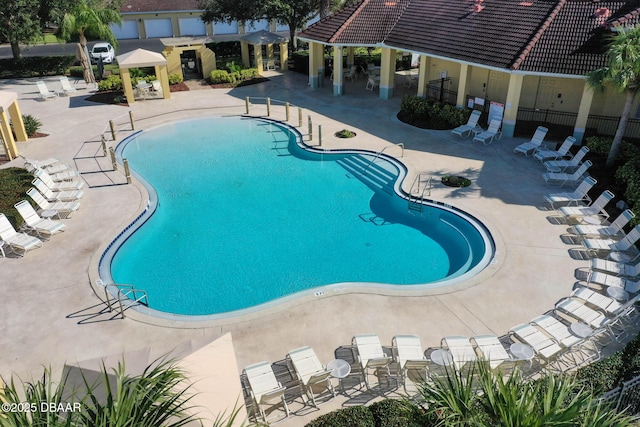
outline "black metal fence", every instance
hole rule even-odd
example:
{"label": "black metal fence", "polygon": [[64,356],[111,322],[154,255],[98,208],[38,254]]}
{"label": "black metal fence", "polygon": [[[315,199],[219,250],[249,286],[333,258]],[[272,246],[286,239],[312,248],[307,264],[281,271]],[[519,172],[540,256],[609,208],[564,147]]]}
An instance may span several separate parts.
{"label": "black metal fence", "polygon": [[[553,138],[562,139],[568,135],[572,135],[576,123],[577,113],[565,112],[550,110],[527,108],[522,107],[518,109],[515,136],[530,136],[532,132],[537,126],[542,125],[549,129],[548,137]],[[604,136],[614,136],[621,117],[596,115],[589,115],[587,121],[585,132],[585,137],[597,135]],[[625,139],[632,140],[640,140],[640,119],[630,118],[625,133]]]}
{"label": "black metal fence", "polygon": [[457,101],[457,92],[445,88],[449,84],[445,84],[451,79],[449,78],[442,79],[434,80],[427,82],[426,95],[428,99],[436,101],[453,105],[456,105]]}

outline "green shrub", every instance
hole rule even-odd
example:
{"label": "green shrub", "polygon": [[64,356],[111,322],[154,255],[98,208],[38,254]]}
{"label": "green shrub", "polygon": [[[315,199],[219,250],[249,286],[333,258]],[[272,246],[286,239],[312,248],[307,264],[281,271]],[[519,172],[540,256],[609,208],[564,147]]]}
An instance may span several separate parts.
{"label": "green shrub", "polygon": [[586,387],[591,390],[596,394],[601,394],[618,386],[623,361],[621,352],[617,352],[607,358],[602,359],[579,369],[575,375],[580,385]]}
{"label": "green shrub", "polygon": [[25,130],[27,134],[28,137],[31,137],[36,134],[42,125],[42,123],[34,117],[30,115],[23,115],[22,117],[24,124]]}
{"label": "green shrub", "polygon": [[341,409],[332,412],[319,417],[305,425],[305,427],[376,427],[373,415],[367,406],[355,406]]}
{"label": "green shrub", "polygon": [[183,81],[183,77],[182,75],[178,73],[175,73],[168,76],[168,80],[170,85],[173,85],[181,83]]}
{"label": "green shrub", "polygon": [[586,144],[590,151],[592,153],[606,156],[609,153],[612,142],[612,137],[602,137],[594,136],[592,137],[586,138]]}
{"label": "green shrub", "polygon": [[418,120],[427,119],[429,114],[428,115],[429,107],[428,102],[425,98],[416,96],[411,96],[407,95],[402,98],[400,110],[405,116],[406,120],[410,122]]}
{"label": "green shrub", "polygon": [[231,83],[232,79],[227,70],[213,70],[210,75],[211,83],[214,84]]}
{"label": "green shrub", "polygon": [[[118,90],[122,90],[123,86],[121,77],[118,75],[111,75],[98,83],[98,91]],[[132,79],[132,85],[135,86],[137,82],[137,79]]]}
{"label": "green shrub", "polygon": [[249,68],[240,71],[241,80],[246,81],[244,80],[249,80],[259,76],[258,69],[256,68]]}
{"label": "green shrub", "polygon": [[241,64],[236,64],[235,61],[230,61],[225,64],[225,69],[230,73],[232,73],[241,72],[243,68]]}
{"label": "green shrub", "polygon": [[[292,67],[296,72],[304,74],[308,74],[309,70],[309,51],[298,51],[290,54],[289,60],[292,64]],[[285,66],[283,63],[283,67]]]}
{"label": "green shrub", "polygon": [[375,427],[409,427],[412,425],[411,421],[410,412],[406,403],[400,400],[390,399],[385,399],[372,404],[368,407],[374,417]]}
{"label": "green shrub", "polygon": [[23,221],[14,206],[14,204],[26,198],[25,192],[32,186],[33,175],[29,173],[26,169],[13,167],[0,169],[0,212],[4,213],[14,228],[18,229]]}
{"label": "green shrub", "polygon": [[621,381],[627,381],[640,375],[640,335],[627,344],[622,352],[623,365],[621,371]]}
{"label": "green shrub", "polygon": [[0,59],[0,78],[23,77],[28,77],[54,75],[60,75],[65,73],[67,68],[75,61],[75,55],[66,55],[62,56],[45,56],[23,57],[16,59]]}

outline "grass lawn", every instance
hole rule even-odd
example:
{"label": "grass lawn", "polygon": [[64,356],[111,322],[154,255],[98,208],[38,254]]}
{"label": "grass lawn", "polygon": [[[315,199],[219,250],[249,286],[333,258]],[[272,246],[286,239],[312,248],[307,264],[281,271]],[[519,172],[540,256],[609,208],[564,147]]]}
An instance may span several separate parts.
{"label": "grass lawn", "polygon": [[18,229],[23,220],[15,209],[14,204],[22,200],[28,200],[32,202],[29,196],[26,195],[26,191],[30,188],[33,177],[29,172],[22,168],[13,167],[0,170],[0,213],[4,213],[15,228]]}

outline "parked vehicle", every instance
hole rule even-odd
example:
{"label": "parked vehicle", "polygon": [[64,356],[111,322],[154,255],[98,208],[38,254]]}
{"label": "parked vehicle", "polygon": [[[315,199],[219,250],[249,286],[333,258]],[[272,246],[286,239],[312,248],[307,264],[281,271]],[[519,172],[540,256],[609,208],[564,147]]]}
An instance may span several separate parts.
{"label": "parked vehicle", "polygon": [[92,63],[97,63],[101,56],[103,63],[112,63],[115,58],[115,51],[111,44],[106,42],[100,42],[95,44],[91,50],[90,55]]}

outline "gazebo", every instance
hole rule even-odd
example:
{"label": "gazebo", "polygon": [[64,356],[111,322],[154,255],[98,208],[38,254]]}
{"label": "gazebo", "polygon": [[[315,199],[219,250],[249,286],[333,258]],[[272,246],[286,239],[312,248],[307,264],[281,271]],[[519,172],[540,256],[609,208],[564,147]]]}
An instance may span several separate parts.
{"label": "gazebo", "polygon": [[[10,125],[10,119],[13,124],[13,129],[16,135],[16,139],[22,142],[28,140],[21,113],[17,102],[18,96],[17,92],[0,91],[0,135],[3,141],[5,151],[9,160],[11,160],[18,156],[17,148]],[[9,117],[6,115],[8,110]]]}
{"label": "gazebo", "polygon": [[262,51],[261,46],[265,45],[268,59],[264,61],[267,65],[269,60],[273,60],[273,44],[280,44],[280,61],[281,67],[285,67],[288,59],[288,38],[282,36],[265,30],[260,30],[241,37],[241,46],[242,62],[245,67],[250,67],[249,45],[254,45],[254,56],[256,67],[261,74],[263,67]]}
{"label": "gazebo", "polygon": [[155,70],[155,74],[161,85],[164,99],[170,99],[170,91],[168,79],[167,65],[167,61],[163,55],[158,53],[142,49],[137,49],[130,52],[117,56],[117,61],[119,65],[121,78],[122,78],[123,88],[128,103],[131,104],[135,102],[129,68],[148,67],[154,66]]}

